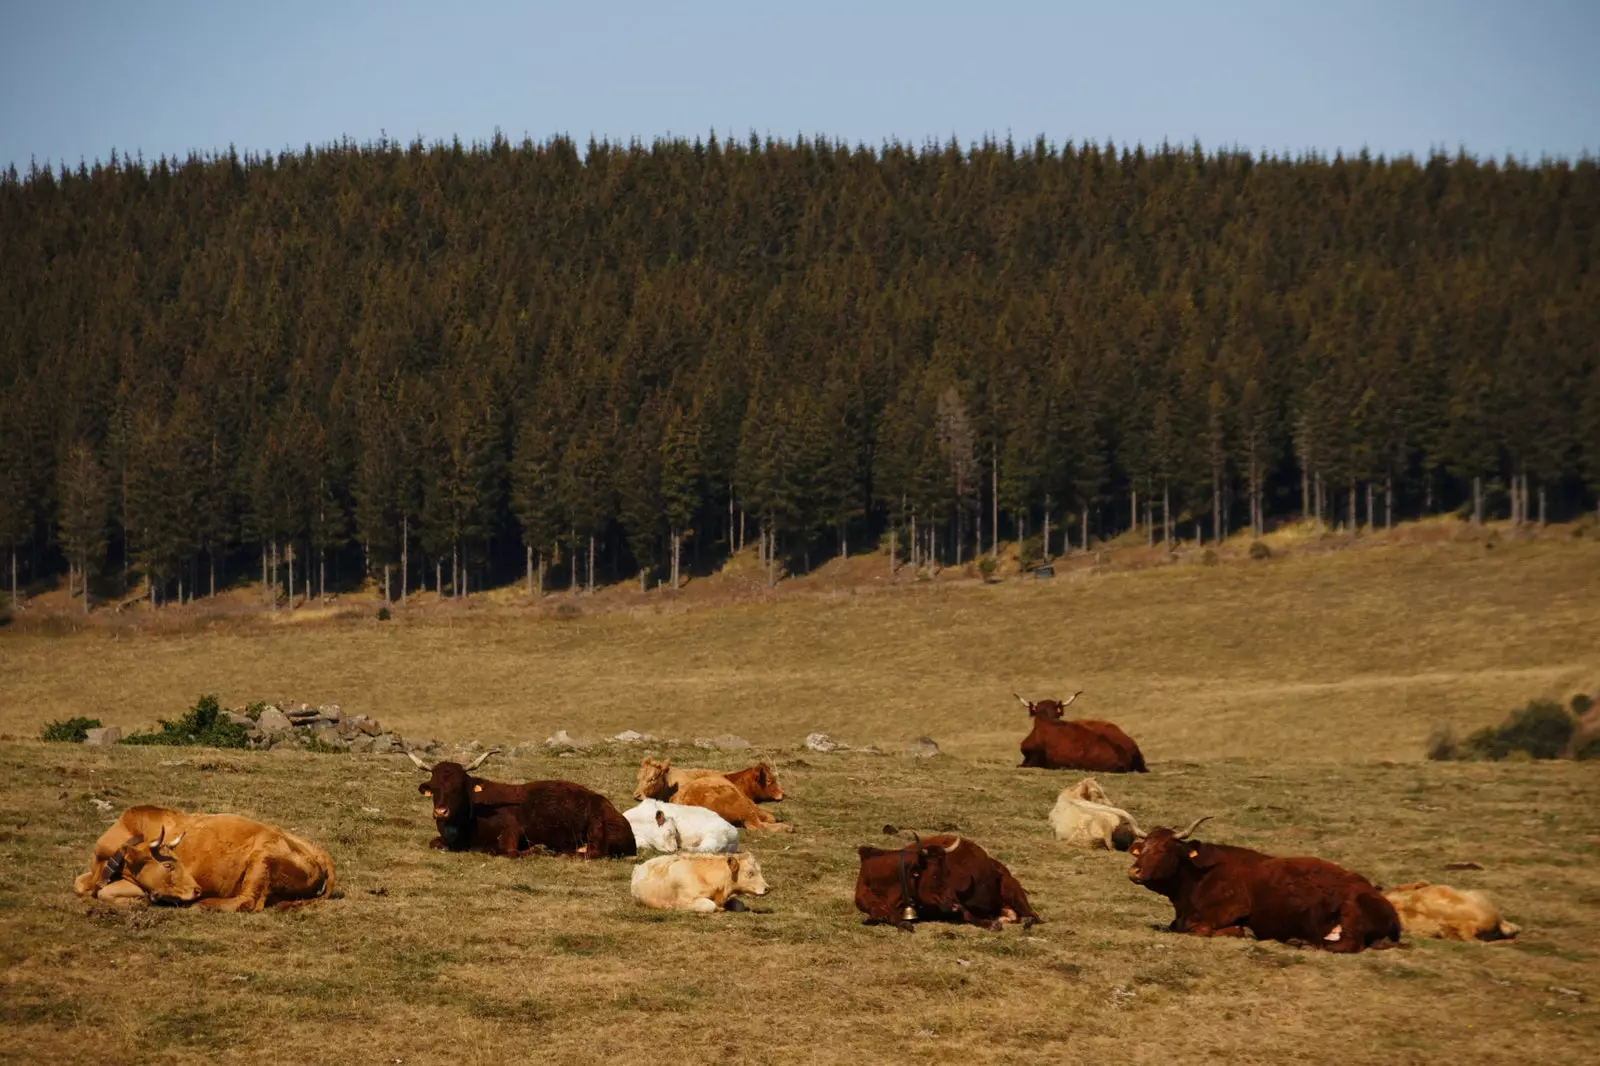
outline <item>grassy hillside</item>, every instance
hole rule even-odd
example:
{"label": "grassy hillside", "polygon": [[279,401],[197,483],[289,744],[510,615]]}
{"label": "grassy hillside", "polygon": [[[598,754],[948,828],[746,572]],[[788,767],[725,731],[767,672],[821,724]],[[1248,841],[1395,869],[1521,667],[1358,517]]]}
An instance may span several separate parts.
{"label": "grassy hillside", "polygon": [[[69,631],[31,619],[0,632],[0,732],[35,737],[44,720],[85,713],[126,727],[174,716],[203,690],[232,703],[275,696],[338,703],[402,731],[462,742],[539,740],[556,729],[607,735],[627,727],[683,739],[731,730],[759,749],[727,757],[682,748],[602,748],[561,758],[537,750],[489,762],[494,777],[575,779],[631,806],[632,774],[642,750],[670,750],[684,764],[742,766],[758,753],[773,758],[789,798],[776,809],[798,832],[747,838],[774,889],[751,914],[663,915],[634,907],[625,862],[506,861],[428,851],[430,816],[404,758],[0,743],[0,1062],[1588,1062],[1600,1038],[1600,767],[1595,764],[1433,764],[1420,759],[1435,724],[1482,725],[1536,695],[1563,696],[1600,678],[1600,549],[1586,542],[1433,545],[1107,574],[1071,571],[1051,582],[935,583],[889,590],[824,574],[695,606],[585,599],[559,619],[552,605],[410,606],[385,624],[361,615],[185,616]],[[1050,837],[1045,814],[1075,774],[1017,770],[1017,743],[1028,724],[1010,690],[1036,696],[1086,689],[1078,706],[1122,723],[1142,743],[1154,771],[1100,780],[1146,827],[1213,815],[1207,838],[1345,862],[1382,883],[1428,880],[1482,889],[1526,932],[1512,945],[1418,943],[1406,950],[1335,957],[1281,945],[1179,937],[1163,932],[1170,905],[1126,879],[1126,856],[1067,851]],[[327,846],[337,862],[339,897],[292,913],[113,912],[81,904],[70,881],[117,809],[140,802],[239,812],[291,827]],[[852,902],[856,845],[884,841],[883,824],[972,834],[1029,888],[1045,924],[998,933],[926,925],[916,935],[860,926]],[[932,760],[798,751],[814,729],[893,750],[909,736],[933,735],[945,748]]]}

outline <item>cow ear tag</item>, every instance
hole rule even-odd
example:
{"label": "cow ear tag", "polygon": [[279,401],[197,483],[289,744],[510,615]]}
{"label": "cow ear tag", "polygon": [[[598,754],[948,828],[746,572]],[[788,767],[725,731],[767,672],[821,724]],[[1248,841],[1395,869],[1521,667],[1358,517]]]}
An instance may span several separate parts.
{"label": "cow ear tag", "polygon": [[1188,853],[1188,857],[1192,859],[1197,858],[1198,854],[1198,849],[1191,849]]}
{"label": "cow ear tag", "polygon": [[473,788],[474,793],[480,793],[484,790],[482,784],[475,784]]}
{"label": "cow ear tag", "polygon": [[430,797],[432,796],[432,792],[431,788],[425,786],[420,790],[424,796]]}

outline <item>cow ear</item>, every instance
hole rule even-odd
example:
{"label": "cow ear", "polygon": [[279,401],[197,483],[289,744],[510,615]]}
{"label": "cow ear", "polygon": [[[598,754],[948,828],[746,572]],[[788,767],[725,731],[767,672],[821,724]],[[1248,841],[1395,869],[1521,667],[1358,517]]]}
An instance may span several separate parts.
{"label": "cow ear", "polygon": [[658,826],[661,826],[665,824],[665,816],[663,811],[658,808],[655,813],[655,821]]}
{"label": "cow ear", "polygon": [[737,878],[740,868],[740,862],[741,856],[738,854],[729,854],[727,858],[728,867],[731,875]]}
{"label": "cow ear", "polygon": [[475,793],[481,793],[483,790],[483,785],[480,783],[474,783],[472,791]]}

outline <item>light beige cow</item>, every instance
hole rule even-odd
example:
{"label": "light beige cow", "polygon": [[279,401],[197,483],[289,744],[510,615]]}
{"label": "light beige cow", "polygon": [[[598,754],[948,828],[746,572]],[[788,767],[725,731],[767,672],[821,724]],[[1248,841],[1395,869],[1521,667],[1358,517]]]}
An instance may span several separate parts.
{"label": "light beige cow", "polygon": [[1463,941],[1477,940],[1490,941],[1512,939],[1519,933],[1519,927],[1503,920],[1495,907],[1483,893],[1476,891],[1463,891],[1444,885],[1434,885],[1424,881],[1387,889],[1383,894],[1395,908],[1404,932],[1414,937],[1435,938]]}
{"label": "light beige cow", "polygon": [[735,854],[672,854],[656,857],[634,867],[631,882],[631,895],[643,905],[656,909],[688,910],[699,913],[714,913],[720,909],[743,910],[745,905],[734,897],[741,894],[764,896],[769,889],[755,857],[748,852]]}
{"label": "light beige cow", "polygon": [[670,759],[654,760],[648,757],[642,759],[636,780],[635,799],[651,799],[691,806],[703,807],[714,811],[733,825],[747,829],[793,832],[793,825],[779,822],[724,776],[710,771],[697,770],[691,773],[672,768]]}
{"label": "light beige cow", "polygon": [[1073,786],[1062,791],[1049,814],[1049,823],[1058,839],[1072,845],[1127,851],[1133,842],[1147,835],[1136,824],[1129,813],[1110,804],[1107,796],[1093,778],[1085,778]]}

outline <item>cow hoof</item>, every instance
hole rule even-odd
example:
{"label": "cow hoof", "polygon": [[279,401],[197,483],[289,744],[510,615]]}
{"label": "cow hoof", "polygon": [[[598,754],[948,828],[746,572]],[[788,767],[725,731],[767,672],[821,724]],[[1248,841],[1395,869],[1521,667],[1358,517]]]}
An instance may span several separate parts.
{"label": "cow hoof", "polygon": [[748,911],[749,907],[740,899],[735,897],[726,901],[723,908],[727,911],[742,912]]}
{"label": "cow hoof", "polygon": [[1038,918],[1029,916],[1023,919],[1022,918],[1021,927],[1024,931],[1030,929],[1040,920]]}
{"label": "cow hoof", "polygon": [[1327,942],[1337,942],[1341,940],[1342,936],[1342,925],[1336,924],[1322,939]]}

